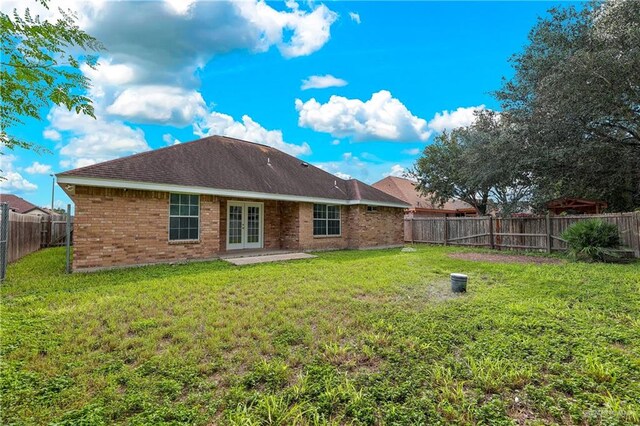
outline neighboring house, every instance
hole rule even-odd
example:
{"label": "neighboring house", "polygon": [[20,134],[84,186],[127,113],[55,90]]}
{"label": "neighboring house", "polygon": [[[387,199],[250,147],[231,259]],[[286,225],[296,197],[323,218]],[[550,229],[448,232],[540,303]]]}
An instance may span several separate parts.
{"label": "neighboring house", "polygon": [[401,246],[403,242],[403,212],[408,204],[357,180],[344,180],[271,147],[221,136],[214,136],[199,140],[130,156],[58,174],[57,181],[75,203],[74,244],[73,269],[78,270],[213,258],[224,252],[245,249],[317,250]]}
{"label": "neighboring house", "polygon": [[563,213],[570,214],[598,214],[603,212],[609,205],[604,201],[588,199],[574,198],[567,198],[565,197],[552,200],[546,203],[546,207],[551,214],[559,214]]}
{"label": "neighboring house", "polygon": [[0,194],[0,203],[7,202],[11,211],[22,214],[30,214],[35,215],[46,216],[50,215],[50,211],[47,209],[39,207],[27,201],[22,198],[12,194]]}
{"label": "neighboring house", "polygon": [[411,205],[405,212],[405,219],[422,217],[443,216],[452,216],[456,217],[465,216],[476,216],[476,211],[472,206],[464,202],[457,200],[449,200],[442,206],[432,202],[429,198],[421,194],[415,187],[415,182],[405,178],[389,176],[371,185],[372,186]]}

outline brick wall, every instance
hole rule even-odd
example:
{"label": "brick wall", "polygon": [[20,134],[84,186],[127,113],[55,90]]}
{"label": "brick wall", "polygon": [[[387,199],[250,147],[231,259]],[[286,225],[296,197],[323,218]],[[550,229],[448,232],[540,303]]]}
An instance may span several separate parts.
{"label": "brick wall", "polygon": [[350,224],[349,215],[350,206],[341,206],[341,213],[342,223],[341,236],[327,236],[313,237],[313,203],[299,203],[299,247],[303,250],[310,250],[345,249],[349,247]]}
{"label": "brick wall", "polygon": [[404,213],[403,209],[386,207],[377,207],[376,211],[368,212],[366,206],[363,205],[351,206],[350,214],[352,223],[351,236],[351,248],[367,248],[381,246],[396,246],[404,244],[404,234],[403,224]]}
{"label": "brick wall", "polygon": [[280,229],[280,238],[281,248],[287,250],[300,250],[300,237],[299,233],[300,219],[300,204],[293,202],[283,202],[278,202],[279,207]]}
{"label": "brick wall", "polygon": [[[226,250],[226,220],[228,199],[206,195],[200,195],[200,239],[196,242],[169,242],[168,237],[169,205],[169,193],[162,192],[86,187],[78,186],[72,196],[75,203],[74,246],[73,269],[77,270],[178,261],[215,258],[219,252]],[[366,206],[341,206],[342,226],[341,235],[336,237],[313,237],[313,204],[265,200],[264,205],[264,249],[313,250],[359,248],[399,245],[403,243],[403,209],[377,207],[377,212],[366,212]]]}
{"label": "brick wall", "polygon": [[200,238],[198,242],[181,243],[168,241],[169,193],[160,192],[87,187],[77,186],[72,197],[75,204],[73,269],[75,270],[198,259],[214,258],[219,250],[219,203],[216,197],[206,195],[200,196]]}

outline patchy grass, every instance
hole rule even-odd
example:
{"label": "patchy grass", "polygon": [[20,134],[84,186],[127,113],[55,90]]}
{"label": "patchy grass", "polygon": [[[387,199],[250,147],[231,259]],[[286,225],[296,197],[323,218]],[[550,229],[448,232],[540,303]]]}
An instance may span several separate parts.
{"label": "patchy grass", "polygon": [[[63,275],[63,248],[38,252],[9,267],[8,281],[1,287],[2,365],[0,381],[2,424],[209,424],[213,423],[246,424],[565,424],[624,425],[640,423],[640,265],[578,264],[507,264],[454,260],[447,255],[463,249],[421,246],[414,254],[395,250],[322,253],[315,259],[286,263],[236,267],[220,262],[148,267],[71,276]],[[448,273],[456,271],[470,275],[469,293],[454,297],[448,290]]]}

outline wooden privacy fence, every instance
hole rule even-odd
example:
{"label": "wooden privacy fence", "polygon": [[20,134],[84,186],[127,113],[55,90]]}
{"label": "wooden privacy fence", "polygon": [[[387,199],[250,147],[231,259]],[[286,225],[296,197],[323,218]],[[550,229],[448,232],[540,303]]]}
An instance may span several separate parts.
{"label": "wooden privacy fence", "polygon": [[26,255],[35,251],[43,247],[58,246],[65,245],[66,225],[66,215],[46,215],[40,216],[36,215],[20,214],[10,211],[9,214],[7,250],[7,259],[8,263],[15,261]]}
{"label": "wooden privacy fence", "polygon": [[40,216],[35,215],[17,214],[19,213],[9,212],[9,227],[8,250],[8,262],[10,263],[19,259],[24,256],[41,248],[41,220]]}
{"label": "wooden privacy fence", "polygon": [[405,219],[404,228],[405,241],[411,242],[482,247],[501,249],[518,249],[543,250],[550,252],[557,250],[566,250],[567,246],[561,235],[568,227],[577,222],[597,218],[617,225],[623,245],[634,251],[636,257],[640,257],[640,212],[630,213],[565,216],[544,216],[497,218],[489,217],[462,217],[458,218],[436,217]]}

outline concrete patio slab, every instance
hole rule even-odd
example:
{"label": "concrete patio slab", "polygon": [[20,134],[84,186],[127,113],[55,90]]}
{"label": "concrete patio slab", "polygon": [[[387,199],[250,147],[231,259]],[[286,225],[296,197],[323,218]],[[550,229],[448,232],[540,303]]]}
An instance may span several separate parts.
{"label": "concrete patio slab", "polygon": [[284,254],[277,254],[267,255],[253,256],[230,258],[223,259],[225,261],[238,266],[262,263],[272,262],[276,262],[292,260],[315,258],[317,256],[306,253],[286,253]]}

